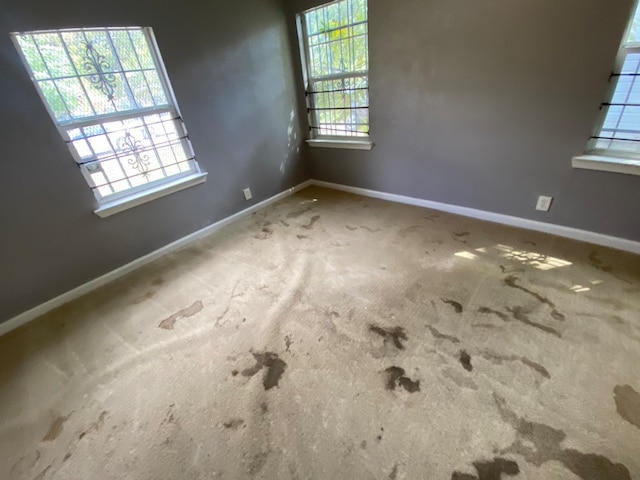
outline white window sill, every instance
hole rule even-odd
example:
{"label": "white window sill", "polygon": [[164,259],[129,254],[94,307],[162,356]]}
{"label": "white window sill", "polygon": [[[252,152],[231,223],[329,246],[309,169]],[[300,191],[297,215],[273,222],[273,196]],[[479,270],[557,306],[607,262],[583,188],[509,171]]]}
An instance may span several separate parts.
{"label": "white window sill", "polygon": [[328,139],[311,139],[306,142],[312,147],[333,148],[348,149],[371,150],[374,143],[367,139],[357,140]]}
{"label": "white window sill", "polygon": [[599,155],[582,155],[580,156],[573,157],[572,162],[573,168],[592,170],[602,171],[625,174],[640,175],[640,160],[629,159],[620,157],[614,157]]}
{"label": "white window sill", "polygon": [[100,217],[105,218],[123,211],[173,193],[205,182],[208,173],[198,173],[180,178],[172,182],[166,183],[144,191],[130,195],[130,196],[102,204],[94,213]]}

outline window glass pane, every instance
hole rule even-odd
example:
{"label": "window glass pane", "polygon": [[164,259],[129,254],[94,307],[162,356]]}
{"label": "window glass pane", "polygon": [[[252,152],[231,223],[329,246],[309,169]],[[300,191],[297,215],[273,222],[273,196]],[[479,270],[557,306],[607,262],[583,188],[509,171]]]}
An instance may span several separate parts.
{"label": "window glass pane", "polygon": [[27,61],[35,78],[38,79],[51,78],[46,68],[45,63],[41,56],[31,35],[18,35],[17,39],[20,46],[21,50]]}
{"label": "window glass pane", "polygon": [[109,34],[118,54],[121,66],[126,70],[138,70],[141,68],[129,36],[128,31],[110,31]]}
{"label": "window glass pane", "polygon": [[634,16],[632,20],[628,36],[625,43],[636,43],[640,42],[640,4],[638,4],[634,13]]}
{"label": "window glass pane", "polygon": [[49,80],[38,82],[39,87],[54,115],[57,121],[66,121],[72,118],[71,117],[63,99],[53,81]]}
{"label": "window glass pane", "polygon": [[149,86],[150,91],[156,105],[168,105],[168,100],[161,83],[157,73],[154,69],[153,71],[144,71],[144,75],[147,82]]}
{"label": "window glass pane", "polygon": [[61,40],[57,33],[44,33],[33,36],[41,55],[52,78],[67,77],[75,75],[75,71],[67,55]]}
{"label": "window glass pane", "polygon": [[133,31],[129,31],[130,38],[134,47],[138,60],[140,64],[143,69],[154,69],[155,67],[150,52],[145,35],[141,30],[137,30]]}
{"label": "window glass pane", "polygon": [[126,78],[138,108],[154,107],[154,101],[143,72],[138,71],[136,72],[126,72]]}
{"label": "window glass pane", "polygon": [[313,99],[316,115],[316,134],[323,135],[350,136],[363,136],[368,134],[369,128],[369,113],[368,76],[313,82]]}
{"label": "window glass pane", "polygon": [[622,73],[626,74],[631,73],[637,73],[640,67],[640,54],[628,54],[625,59],[622,69]]}
{"label": "window glass pane", "polygon": [[80,119],[84,117],[94,116],[94,111],[91,104],[83,91],[82,86],[78,78],[62,78],[64,79],[53,80],[68,109],[73,119]]}

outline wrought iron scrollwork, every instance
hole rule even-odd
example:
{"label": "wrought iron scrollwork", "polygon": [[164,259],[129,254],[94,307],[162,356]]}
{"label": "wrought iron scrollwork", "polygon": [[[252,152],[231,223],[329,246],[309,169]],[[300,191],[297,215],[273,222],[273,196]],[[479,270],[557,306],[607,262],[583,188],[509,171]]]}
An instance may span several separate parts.
{"label": "wrought iron scrollwork", "polygon": [[110,101],[114,100],[115,95],[116,75],[107,71],[111,69],[111,66],[106,59],[106,57],[98,52],[90,41],[86,41],[84,46],[85,48],[85,55],[83,61],[83,65],[86,71],[93,74],[88,77],[93,87],[105,94]]}
{"label": "wrought iron scrollwork", "polygon": [[150,163],[148,155],[142,155],[144,148],[141,144],[130,132],[126,132],[125,135],[118,140],[118,147],[125,155],[132,155],[132,158],[128,158],[128,163],[143,174],[146,179],[149,174],[148,172]]}

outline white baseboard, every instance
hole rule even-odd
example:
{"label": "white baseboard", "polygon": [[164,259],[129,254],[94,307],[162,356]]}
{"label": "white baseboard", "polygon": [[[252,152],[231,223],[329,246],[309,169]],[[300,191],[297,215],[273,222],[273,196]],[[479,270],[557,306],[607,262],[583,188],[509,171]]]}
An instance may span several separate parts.
{"label": "white baseboard", "polygon": [[312,181],[308,180],[226,218],[182,238],[116,269],[60,295],[0,324],[0,336],[5,334],[29,322],[42,315],[129,273],[161,257],[179,249],[195,241],[213,233],[232,223],[291,195],[311,185]]}
{"label": "white baseboard", "polygon": [[630,252],[640,254],[640,242],[630,240],[589,231],[501,214],[465,207],[421,199],[366,189],[321,181],[313,180],[312,184],[318,186],[384,200],[428,208],[445,212],[497,223],[546,233]]}

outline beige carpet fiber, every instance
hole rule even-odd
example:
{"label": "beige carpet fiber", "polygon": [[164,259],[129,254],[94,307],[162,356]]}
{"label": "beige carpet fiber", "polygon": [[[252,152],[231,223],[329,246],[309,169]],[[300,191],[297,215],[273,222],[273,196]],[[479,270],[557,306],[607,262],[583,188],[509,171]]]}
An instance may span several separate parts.
{"label": "beige carpet fiber", "polygon": [[312,187],[61,308],[0,339],[0,479],[406,479],[483,480],[518,479],[621,480],[640,479],[640,257],[572,241],[427,210]]}

